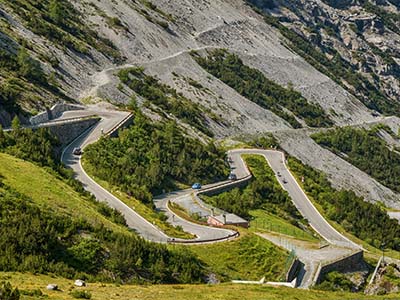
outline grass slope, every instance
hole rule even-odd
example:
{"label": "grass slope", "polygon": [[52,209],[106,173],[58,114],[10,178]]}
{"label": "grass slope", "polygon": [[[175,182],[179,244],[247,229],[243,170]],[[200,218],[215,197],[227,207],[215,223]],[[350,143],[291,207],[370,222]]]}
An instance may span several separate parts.
{"label": "grass slope", "polygon": [[314,236],[310,233],[303,230],[291,224],[284,219],[260,209],[250,211],[252,218],[250,225],[250,230],[257,232],[267,231],[274,232],[286,235],[302,240],[314,242],[318,242],[320,240]]}
{"label": "grass slope", "polygon": [[272,244],[272,243],[260,237],[246,231],[242,229],[240,238],[227,242],[196,246],[189,247],[194,253],[224,280],[232,279],[253,280],[258,280],[265,276],[267,280],[279,280],[285,271],[284,268],[288,253]]}
{"label": "grass slope", "polygon": [[37,204],[41,207],[49,209],[71,217],[75,219],[83,219],[87,220],[93,224],[102,224],[109,228],[120,232],[122,231],[127,232],[127,229],[117,225],[107,219],[99,213],[96,206],[87,199],[78,194],[73,188],[51,173],[51,170],[47,171],[45,168],[41,168],[31,163],[0,152],[0,174],[3,178],[3,182],[20,193],[29,197]]}
{"label": "grass slope", "polygon": [[[367,296],[360,294],[354,294],[339,292],[329,292],[312,290],[310,291],[299,289],[294,290],[289,288],[277,288],[266,286],[223,284],[215,285],[150,285],[146,286],[130,285],[121,286],[113,284],[102,284],[96,283],[90,284],[85,288],[75,288],[72,280],[67,280],[60,278],[41,275],[33,275],[26,273],[0,273],[0,281],[9,281],[14,286],[25,292],[32,292],[39,289],[44,295],[42,297],[22,295],[21,299],[26,300],[36,299],[63,300],[70,300],[74,299],[70,294],[71,291],[81,289],[89,291],[92,295],[92,299],[101,300],[131,300],[135,299],[148,300],[156,300],[160,299],[167,300],[190,300],[194,299],[211,300],[241,300],[245,299],[258,300],[297,300],[301,299],[314,300],[360,300],[399,299],[399,294],[380,296]],[[59,286],[60,291],[46,291],[46,285],[53,282]]]}
{"label": "grass slope", "polygon": [[96,182],[130,207],[147,220],[152,223],[169,236],[177,238],[190,239],[195,238],[195,236],[178,228],[175,227],[163,220],[164,215],[158,213],[150,207],[133,197],[129,197],[126,193],[122,191],[117,187],[112,185],[104,180],[100,179],[94,175],[94,166],[84,159],[83,164],[85,170]]}

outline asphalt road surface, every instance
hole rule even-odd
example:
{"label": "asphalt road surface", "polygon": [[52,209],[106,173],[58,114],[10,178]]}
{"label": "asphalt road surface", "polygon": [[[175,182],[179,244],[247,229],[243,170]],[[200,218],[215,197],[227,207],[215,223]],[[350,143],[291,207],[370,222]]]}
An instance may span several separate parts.
{"label": "asphalt road surface", "polygon": [[[128,112],[116,111],[93,106],[83,111],[73,111],[64,113],[60,119],[80,116],[97,115],[102,118],[100,122],[84,133],[64,149],[61,161],[67,166],[73,169],[78,180],[83,183],[85,189],[92,193],[98,200],[107,202],[110,206],[120,211],[125,217],[129,226],[137,231],[140,235],[149,240],[160,242],[167,242],[169,237],[122,202],[91,179],[82,168],[80,157],[72,154],[73,148],[78,147],[82,148],[98,140],[103,133],[107,132],[127,116]],[[275,173],[280,184],[289,194],[295,205],[303,216],[318,233],[332,245],[355,248],[359,247],[334,229],[320,214],[306,195],[288,169],[281,152],[272,150],[246,149],[228,151],[231,167],[239,180],[248,177],[250,173],[241,156],[243,154],[258,154],[264,156]],[[198,203],[191,201],[193,190],[189,189],[158,196],[154,199],[156,208],[164,212],[168,217],[168,221],[175,226],[180,226],[186,231],[196,235],[196,241],[221,240],[231,237],[235,232],[230,230],[199,225],[183,219],[173,214],[168,207],[168,201],[184,201],[193,211],[197,209],[204,212],[204,208],[195,207]],[[212,188],[222,183],[216,183],[203,187],[203,189]],[[223,182],[227,184],[236,184],[232,182]]]}
{"label": "asphalt road surface", "polygon": [[[106,202],[110,206],[121,212],[124,216],[129,227],[133,229],[144,238],[151,241],[164,243],[172,239],[117,198],[94,181],[84,170],[81,164],[80,156],[77,156],[72,153],[74,148],[78,147],[82,148],[96,141],[101,137],[102,133],[106,133],[128,116],[128,112],[113,111],[96,107],[91,107],[86,110],[80,111],[72,111],[64,113],[57,121],[74,117],[83,117],[93,115],[97,115],[101,117],[101,121],[85,132],[64,149],[61,160],[67,166],[73,169],[76,179],[80,181],[85,189],[93,194],[97,200]],[[231,238],[235,231],[199,225],[192,223],[173,214],[167,207],[167,202],[175,197],[191,195],[192,190],[185,190],[167,194],[155,200],[157,208],[165,212],[168,217],[171,224],[175,226],[179,225],[186,231],[195,235],[196,237],[194,241],[200,243],[212,240],[222,240]],[[179,239],[174,239],[177,241],[184,241]]]}
{"label": "asphalt road surface", "polygon": [[[232,159],[235,168],[234,171],[239,178],[249,173],[248,172],[247,168],[241,157],[244,154],[256,154],[264,156],[267,161],[274,172],[278,181],[281,185],[288,193],[296,207],[302,215],[309,223],[316,232],[320,234],[320,236],[330,243],[337,246],[355,248],[360,248],[360,247],[341,234],[328,223],[317,210],[301,188],[296,180],[288,169],[286,165],[284,156],[282,152],[273,150],[244,149],[235,150],[229,151],[228,156]],[[280,176],[277,175],[279,171]]]}

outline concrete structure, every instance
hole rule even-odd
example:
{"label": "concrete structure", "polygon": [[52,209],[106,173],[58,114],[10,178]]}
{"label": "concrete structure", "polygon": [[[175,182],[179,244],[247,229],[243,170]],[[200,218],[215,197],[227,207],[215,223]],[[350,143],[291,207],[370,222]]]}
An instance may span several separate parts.
{"label": "concrete structure", "polygon": [[81,110],[85,108],[83,106],[66,103],[58,103],[53,106],[45,111],[34,116],[32,116],[29,120],[31,125],[39,125],[37,124],[48,122],[56,118],[60,117],[63,112],[73,110]]}
{"label": "concrete structure", "polygon": [[40,126],[40,128],[49,128],[50,132],[55,136],[56,136],[60,143],[60,149],[63,148],[71,142],[85,131],[100,121],[100,117],[94,117],[90,118],[87,118],[55,123],[50,123],[46,126]]}
{"label": "concrete structure", "polygon": [[248,228],[250,223],[246,220],[234,214],[223,214],[221,215],[213,216],[209,216],[207,222],[209,225],[216,226],[220,227],[226,225],[230,225],[239,226],[244,228]]}
{"label": "concrete structure", "polygon": [[351,255],[348,255],[330,262],[321,263],[318,268],[314,276],[313,284],[319,284],[322,280],[325,274],[333,271],[337,271],[343,273],[360,271],[365,269],[366,265],[363,258],[363,250],[355,252]]}

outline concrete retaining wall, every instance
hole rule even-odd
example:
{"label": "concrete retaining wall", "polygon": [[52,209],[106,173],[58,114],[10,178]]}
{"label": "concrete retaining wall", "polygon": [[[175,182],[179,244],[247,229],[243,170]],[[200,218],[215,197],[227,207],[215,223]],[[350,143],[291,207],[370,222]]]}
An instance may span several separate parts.
{"label": "concrete retaining wall", "polygon": [[132,124],[133,124],[134,116],[132,113],[130,114],[115,126],[112,129],[106,133],[109,137],[114,137],[112,138],[118,137],[119,131],[121,129],[126,128]]}
{"label": "concrete retaining wall", "polygon": [[336,271],[344,273],[349,272],[354,272],[361,269],[364,265],[363,254],[362,250],[351,255],[338,259],[334,261],[320,264],[316,272],[313,280],[313,284],[319,284],[322,280],[325,274],[330,273],[328,272]]}
{"label": "concrete retaining wall", "polygon": [[88,119],[77,120],[69,122],[63,123],[58,123],[53,126],[49,126],[47,127],[53,135],[57,137],[61,144],[62,148],[69,144],[86,130],[98,122],[101,118],[86,118]]}
{"label": "concrete retaining wall", "polygon": [[82,110],[83,106],[76,105],[67,103],[58,103],[49,109],[30,118],[29,120],[31,125],[38,125],[38,124],[47,122],[60,116],[63,112],[73,110]]}
{"label": "concrete retaining wall", "polygon": [[297,278],[299,272],[301,267],[301,263],[299,259],[297,258],[295,259],[294,259],[286,275],[286,280],[287,282],[291,282],[296,278]]}
{"label": "concrete retaining wall", "polygon": [[240,179],[236,181],[231,181],[227,183],[219,185],[209,189],[200,191],[196,194],[203,194],[207,196],[211,196],[228,191],[234,188],[246,186],[250,180],[251,180],[252,176],[247,176],[242,179]]}
{"label": "concrete retaining wall", "polygon": [[204,202],[199,196],[199,195],[203,194],[207,196],[210,196],[218,194],[224,192],[228,191],[236,187],[241,187],[247,185],[247,183],[251,180],[252,176],[251,173],[250,175],[235,181],[226,181],[222,183],[207,189],[200,190],[194,193],[194,197],[195,197],[197,203],[202,207],[210,211],[210,216],[212,211],[214,211],[214,214],[225,214],[229,213],[221,209],[215,207]]}

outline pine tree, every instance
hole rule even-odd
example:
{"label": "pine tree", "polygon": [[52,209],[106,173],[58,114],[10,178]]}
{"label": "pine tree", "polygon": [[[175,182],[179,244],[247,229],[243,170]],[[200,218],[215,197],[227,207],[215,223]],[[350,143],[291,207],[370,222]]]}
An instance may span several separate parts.
{"label": "pine tree", "polygon": [[17,60],[19,67],[19,74],[24,77],[28,77],[30,73],[31,69],[31,64],[30,57],[25,47],[21,47],[19,50]]}
{"label": "pine tree", "polygon": [[19,119],[18,116],[15,116],[13,120],[12,119],[11,128],[14,130],[19,130],[21,128],[21,124]]}
{"label": "pine tree", "polygon": [[18,54],[17,61],[19,68],[18,73],[23,77],[37,81],[41,83],[44,83],[44,75],[40,65],[39,62],[31,58],[25,46],[22,46],[19,50]]}
{"label": "pine tree", "polygon": [[64,17],[63,12],[63,6],[61,1],[59,0],[51,0],[49,4],[49,15],[52,20],[57,24],[61,24],[63,20]]}

